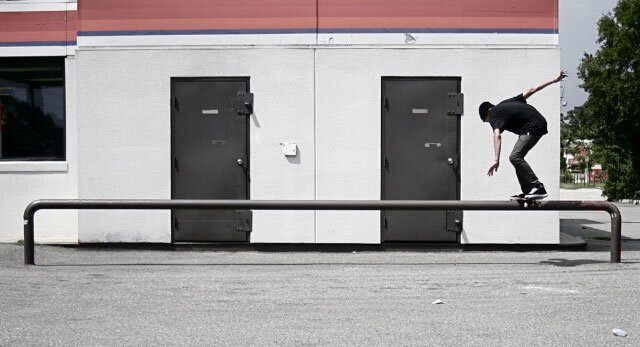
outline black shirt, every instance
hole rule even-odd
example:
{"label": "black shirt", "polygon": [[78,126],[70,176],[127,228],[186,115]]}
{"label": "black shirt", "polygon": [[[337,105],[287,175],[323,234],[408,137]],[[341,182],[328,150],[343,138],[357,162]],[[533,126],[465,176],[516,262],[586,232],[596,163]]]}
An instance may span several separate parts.
{"label": "black shirt", "polygon": [[501,102],[492,108],[489,112],[489,122],[494,130],[499,128],[501,133],[506,130],[519,135],[527,135],[541,136],[548,133],[546,119],[532,106],[527,103],[523,95],[519,95]]}

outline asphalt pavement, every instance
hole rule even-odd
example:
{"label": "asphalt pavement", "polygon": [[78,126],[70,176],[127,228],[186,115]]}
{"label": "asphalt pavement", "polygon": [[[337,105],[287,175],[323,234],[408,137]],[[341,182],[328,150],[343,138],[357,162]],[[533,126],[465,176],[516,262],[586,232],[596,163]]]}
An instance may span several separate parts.
{"label": "asphalt pavement", "polygon": [[[298,346],[304,345],[499,346],[640,346],[640,301],[637,288],[640,281],[640,205],[619,204],[623,218],[623,251],[621,264],[609,264],[608,240],[609,218],[605,212],[561,213],[561,230],[585,238],[589,246],[586,251],[557,251],[485,252],[455,250],[436,251],[328,252],[259,252],[248,250],[161,250],[36,246],[36,266],[23,266],[23,247],[13,244],[0,244],[0,346],[164,346],[261,345]],[[627,333],[626,337],[615,336],[612,329],[620,329]]]}

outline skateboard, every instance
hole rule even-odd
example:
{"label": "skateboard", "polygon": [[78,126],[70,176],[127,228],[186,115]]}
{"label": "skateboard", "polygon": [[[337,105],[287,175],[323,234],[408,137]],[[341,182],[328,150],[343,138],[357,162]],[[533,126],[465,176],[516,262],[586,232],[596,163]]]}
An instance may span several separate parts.
{"label": "skateboard", "polygon": [[528,208],[531,207],[536,207],[540,205],[540,201],[544,199],[544,197],[535,197],[527,198],[511,197],[510,200],[512,201],[516,201],[522,207]]}

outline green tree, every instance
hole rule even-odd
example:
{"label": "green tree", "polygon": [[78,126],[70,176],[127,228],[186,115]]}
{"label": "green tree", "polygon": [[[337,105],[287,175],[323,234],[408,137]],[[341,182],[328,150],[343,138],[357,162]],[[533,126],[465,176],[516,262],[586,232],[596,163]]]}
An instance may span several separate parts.
{"label": "green tree", "polygon": [[594,54],[585,54],[579,67],[578,76],[585,82],[580,86],[590,94],[585,104],[574,113],[575,124],[585,138],[593,139],[593,152],[608,173],[609,178],[604,187],[604,192],[610,199],[619,199],[631,197],[640,189],[640,0],[620,0],[615,8],[614,13],[603,16],[598,23],[600,49]]}
{"label": "green tree", "polygon": [[580,107],[576,107],[574,110],[570,110],[566,115],[562,114],[560,118],[561,123],[560,127],[561,133],[561,155],[568,154],[575,155],[578,150],[580,145],[582,144],[580,140],[584,138],[576,124],[577,124],[575,117],[576,111],[580,109]]}

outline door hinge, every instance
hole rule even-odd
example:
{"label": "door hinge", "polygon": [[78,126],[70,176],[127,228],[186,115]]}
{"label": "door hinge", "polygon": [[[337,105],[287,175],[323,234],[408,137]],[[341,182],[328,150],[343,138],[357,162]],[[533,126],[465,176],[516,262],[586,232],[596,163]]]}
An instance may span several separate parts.
{"label": "door hinge", "polygon": [[454,115],[459,116],[463,114],[464,102],[464,97],[463,93],[449,92],[447,96],[447,115]]}
{"label": "door hinge", "polygon": [[233,110],[239,115],[245,116],[253,114],[254,94],[249,92],[237,92],[236,96],[232,98],[231,102]]}
{"label": "door hinge", "polygon": [[180,112],[179,103],[177,97],[174,97],[174,109],[178,112]]}
{"label": "door hinge", "polygon": [[463,228],[463,222],[462,224],[463,216],[463,211],[447,211],[446,214],[446,228],[447,232],[453,232],[458,233],[462,232]]}
{"label": "door hinge", "polygon": [[236,223],[235,232],[243,232],[250,233],[252,230],[252,210],[235,210],[236,218]]}
{"label": "door hinge", "polygon": [[178,230],[178,226],[179,224],[178,219],[174,217],[174,228],[177,232]]}
{"label": "door hinge", "polygon": [[387,230],[388,228],[388,220],[386,216],[386,214],[383,221],[384,225],[384,229]]}
{"label": "door hinge", "polygon": [[177,158],[175,156],[174,158],[174,167],[177,173],[178,171],[179,173],[179,163]]}
{"label": "door hinge", "polygon": [[389,111],[389,107],[390,107],[388,98],[386,96],[384,99],[384,107],[386,111]]}
{"label": "door hinge", "polygon": [[384,158],[384,161],[383,165],[384,167],[388,172],[389,168],[389,161],[387,157]]}

